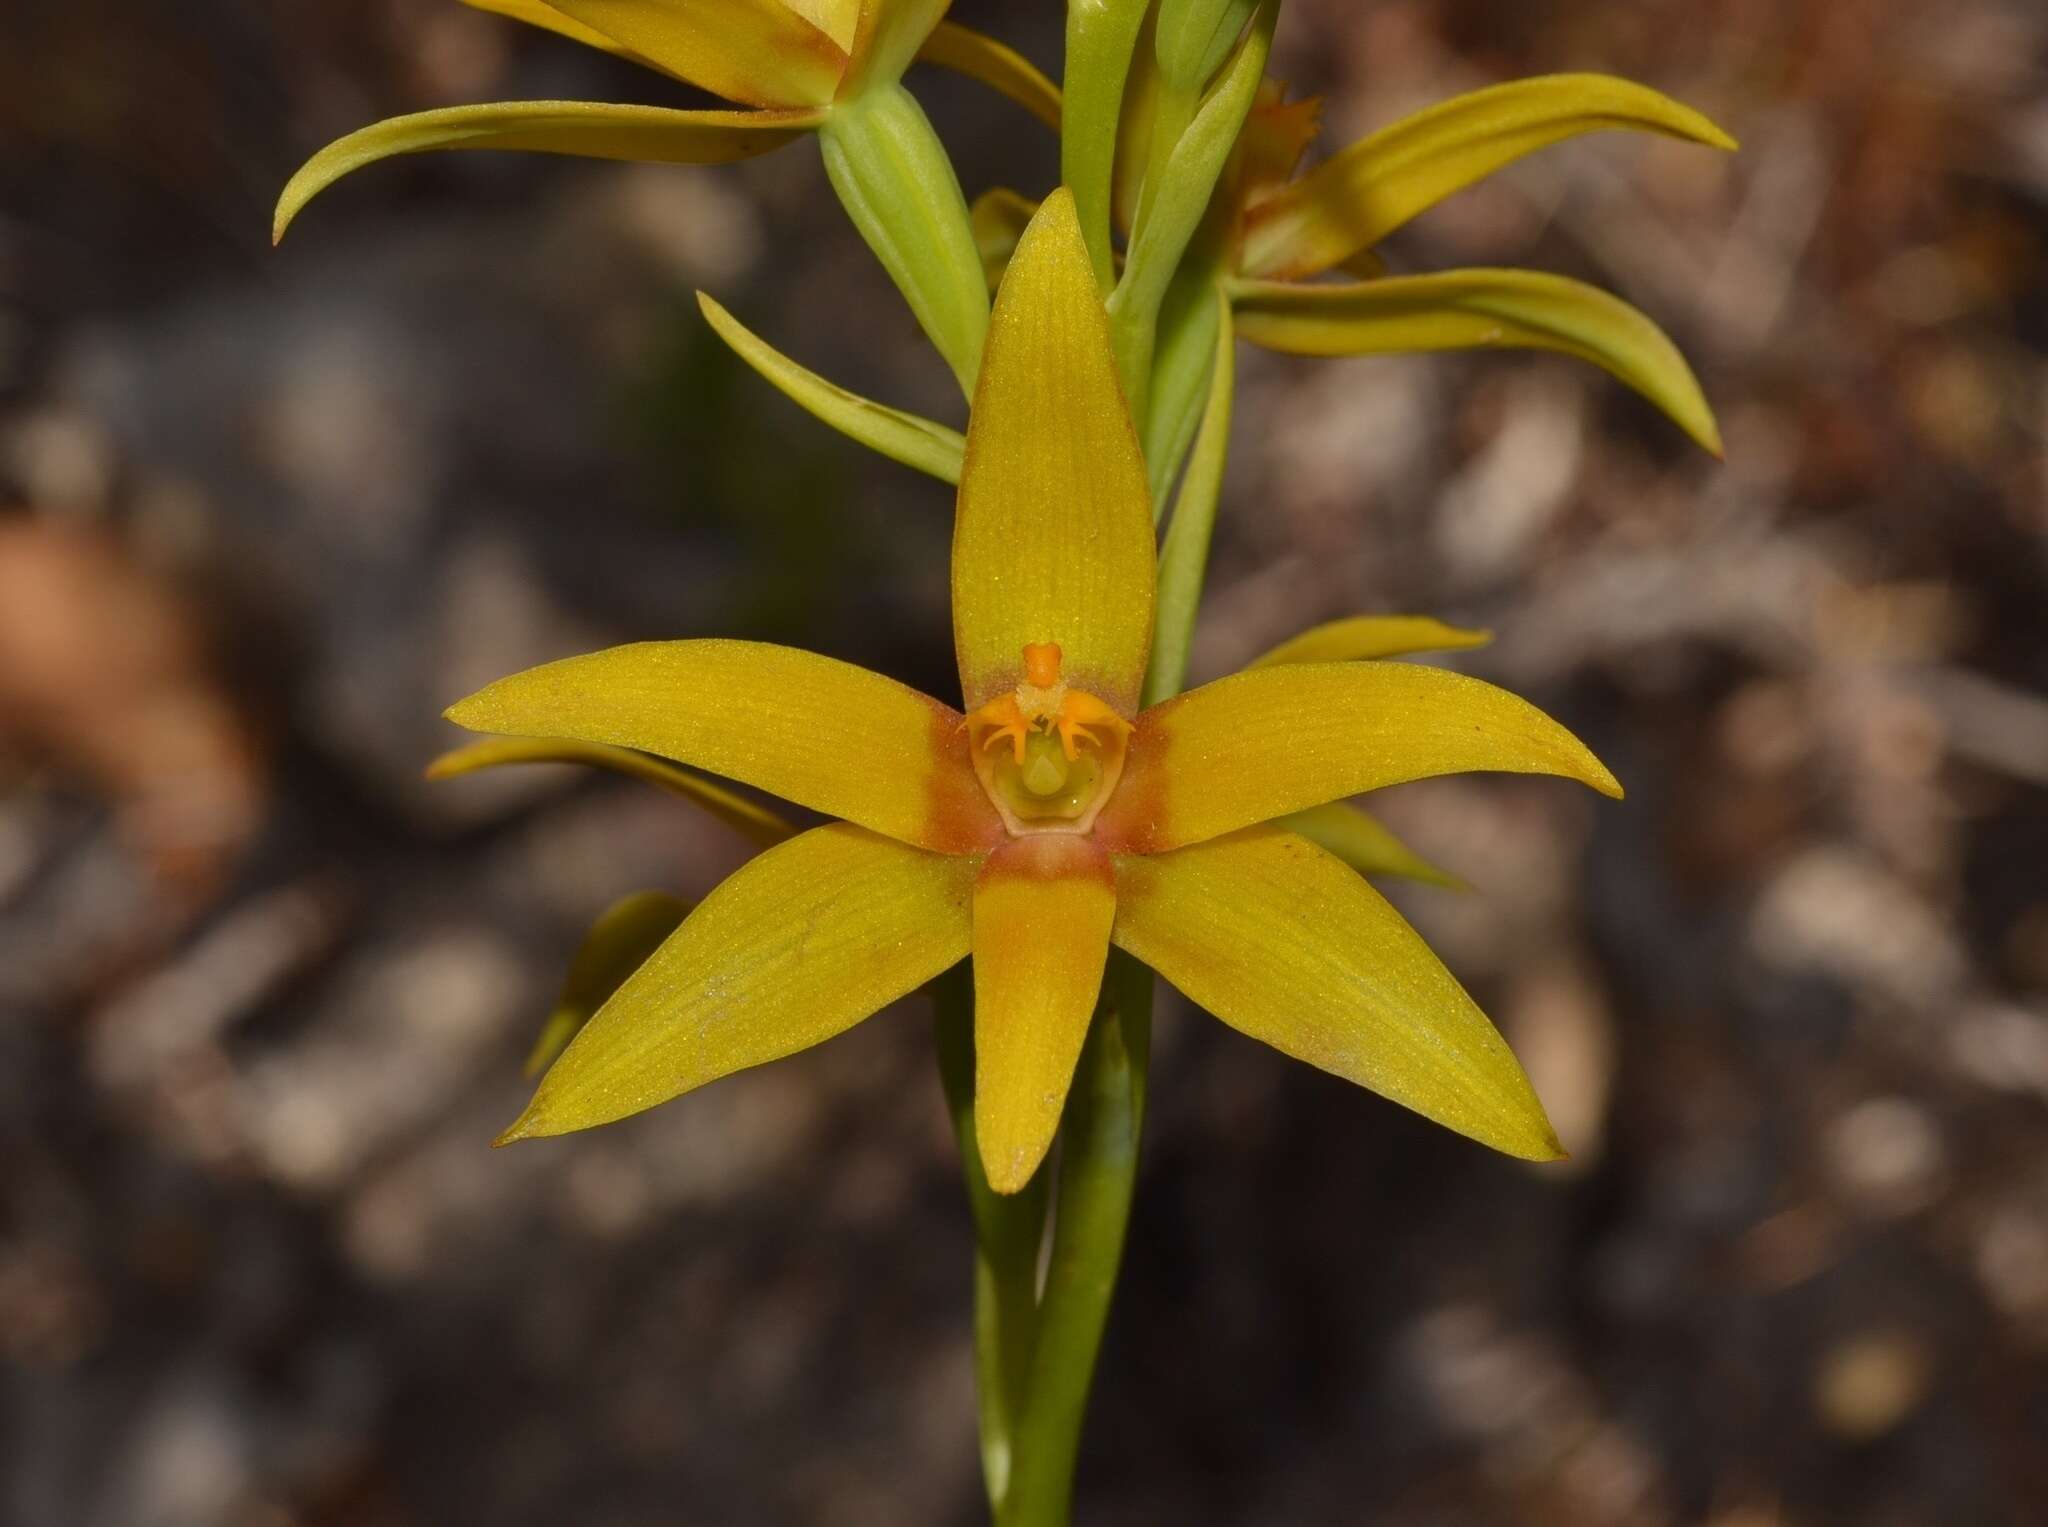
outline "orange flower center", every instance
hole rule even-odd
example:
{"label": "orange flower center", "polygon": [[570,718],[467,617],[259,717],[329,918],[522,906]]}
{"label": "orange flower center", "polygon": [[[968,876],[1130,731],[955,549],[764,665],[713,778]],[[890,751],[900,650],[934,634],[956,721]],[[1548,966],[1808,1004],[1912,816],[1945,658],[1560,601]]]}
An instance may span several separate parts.
{"label": "orange flower center", "polygon": [[1033,643],[1023,648],[1023,676],[1013,691],[979,707],[965,719],[975,771],[1012,835],[1088,832],[1121,775],[1131,725],[1096,696],[1068,686],[1062,677],[1062,650],[1053,643]]}

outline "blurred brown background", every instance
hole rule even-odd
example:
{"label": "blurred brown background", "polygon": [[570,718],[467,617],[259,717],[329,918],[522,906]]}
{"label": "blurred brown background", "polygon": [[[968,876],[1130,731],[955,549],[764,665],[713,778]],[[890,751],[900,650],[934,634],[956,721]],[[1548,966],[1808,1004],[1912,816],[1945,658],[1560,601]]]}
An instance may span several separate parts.
{"label": "blurred brown background", "polygon": [[[741,859],[737,838],[636,785],[551,774],[423,786],[446,701],[523,664],[632,637],[741,633],[827,649],[947,694],[946,493],[831,436],[744,371],[700,324],[688,293],[703,285],[791,354],[870,394],[958,422],[950,383],[834,205],[807,145],[725,172],[451,155],[378,168],[328,193],[271,253],[269,203],[304,154],[380,114],[490,96],[669,99],[660,80],[441,0],[4,0],[0,70],[0,1520],[30,1527],[968,1523],[977,1519],[965,1220],[921,1011],[906,1004],[832,1044],[610,1130],[494,1154],[485,1144],[524,1098],[517,1065],[581,929],[614,896],[653,885],[698,895]],[[1544,781],[1462,778],[1389,793],[1385,815],[1477,892],[1393,892],[1513,1037],[1575,1154],[1563,1169],[1519,1168],[1168,1004],[1144,1182],[1083,1470],[1081,1523],[2003,1524],[2048,1520],[2048,21],[2037,0],[1287,1],[1278,72],[1329,95],[1337,141],[1464,87],[1560,68],[1628,73],[1704,109],[1745,140],[1742,156],[1606,137],[1551,150],[1409,229],[1397,264],[1533,264],[1610,284],[1663,320],[1695,360],[1728,434],[1723,468],[1601,374],[1528,355],[1314,364],[1252,353],[1197,676],[1212,676],[1311,620],[1367,609],[1428,611],[1499,630],[1466,667],[1528,693],[1580,730],[1631,788],[1620,806]],[[969,186],[1049,184],[1054,145],[1014,108],[925,70],[914,77]],[[958,14],[1057,64],[1058,7],[961,3]]]}

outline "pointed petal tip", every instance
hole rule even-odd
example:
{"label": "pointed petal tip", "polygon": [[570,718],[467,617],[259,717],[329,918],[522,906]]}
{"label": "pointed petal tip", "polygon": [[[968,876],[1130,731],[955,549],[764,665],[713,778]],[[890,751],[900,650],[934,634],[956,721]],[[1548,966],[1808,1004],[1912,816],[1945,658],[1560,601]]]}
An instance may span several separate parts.
{"label": "pointed petal tip", "polygon": [[1558,1138],[1553,1127],[1545,1116],[1540,1140],[1533,1147],[1512,1151],[1517,1158],[1539,1165],[1553,1165],[1571,1160],[1571,1154]]}
{"label": "pointed petal tip", "polygon": [[518,1118],[492,1141],[492,1149],[499,1149],[524,1140],[541,1137],[548,1133],[539,1123],[533,1107],[529,1105]]}
{"label": "pointed petal tip", "polygon": [[1517,1116],[1503,1122],[1501,1127],[1472,1137],[1491,1148],[1513,1159],[1536,1165],[1547,1165],[1571,1159],[1570,1154],[1561,1141],[1540,1101],[1530,1092],[1516,1112]]}
{"label": "pointed petal tip", "polygon": [[442,719],[471,731],[485,732],[491,730],[486,726],[478,722],[481,707],[479,703],[488,690],[474,693],[450,704],[441,713]]}
{"label": "pointed petal tip", "polygon": [[980,1149],[984,1174],[991,1189],[1001,1195],[1010,1196],[1020,1192],[1031,1183],[1046,1153],[1043,1148],[1035,1153],[1023,1143],[1014,1143],[1006,1147],[993,1147],[980,1135],[978,1127],[977,1134],[982,1141]]}

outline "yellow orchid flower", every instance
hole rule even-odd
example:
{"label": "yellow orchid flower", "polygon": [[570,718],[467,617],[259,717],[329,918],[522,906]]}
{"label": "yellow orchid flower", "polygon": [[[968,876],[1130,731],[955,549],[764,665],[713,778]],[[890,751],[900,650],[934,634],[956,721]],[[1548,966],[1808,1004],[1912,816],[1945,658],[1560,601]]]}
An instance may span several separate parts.
{"label": "yellow orchid flower", "polygon": [[476,731],[632,749],[738,780],[838,819],[767,849],[715,889],[581,1029],[503,1140],[552,1135],[612,1121],[833,1036],[972,955],[975,999],[975,1128],[990,1185],[1011,1194],[1029,1183],[1053,1136],[1114,943],[1230,1025],[1501,1150],[1535,1160],[1559,1154],[1555,1137],[1509,1048],[1415,932],[1349,867],[1273,819],[1400,781],[1472,769],[1558,774],[1618,796],[1615,780],[1570,734],[1519,698],[1441,670],[1378,661],[1274,661],[1145,709],[1139,703],[1152,635],[1156,554],[1143,460],[1119,390],[1106,319],[1069,194],[1052,195],[1021,239],[997,300],[967,439],[953,551],[954,632],[963,710],[846,663],[785,647],[717,639],[640,644],[553,663],[498,682],[450,709],[449,718]]}
{"label": "yellow orchid flower", "polygon": [[979,270],[954,173],[921,111],[896,82],[917,56],[976,77],[1043,117],[1056,110],[1057,89],[1012,49],[943,19],[951,0],[461,0],[605,51],[736,103],[738,110],[685,110],[634,104],[544,101],[453,106],[389,119],[349,134],[316,153],[289,181],[276,208],[272,237],[279,240],[309,201],[351,171],[396,155],[444,149],[530,151],[607,159],[690,164],[726,163],[758,156],[813,131],[820,134],[828,170],[847,209],[911,303],[919,321],[970,390],[988,313],[985,292],[967,276]]}

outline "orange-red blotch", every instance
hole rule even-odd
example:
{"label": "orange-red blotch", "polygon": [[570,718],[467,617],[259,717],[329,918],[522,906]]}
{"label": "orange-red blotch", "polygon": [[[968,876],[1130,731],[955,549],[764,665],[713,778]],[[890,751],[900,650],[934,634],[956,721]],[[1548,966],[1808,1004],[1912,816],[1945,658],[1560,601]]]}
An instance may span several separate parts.
{"label": "orange-red blotch", "polygon": [[1094,822],[1094,837],[1113,854],[1143,854],[1159,851],[1168,840],[1170,812],[1170,771],[1166,764],[1172,741],[1161,721],[1175,702],[1168,701],[1141,714],[1129,738],[1124,765],[1117,787]]}
{"label": "orange-red blotch", "polygon": [[929,702],[933,715],[928,737],[933,757],[925,788],[926,827],[918,845],[942,853],[967,854],[982,853],[1008,838],[1004,822],[980,783],[971,758],[966,719],[957,712],[935,700]]}

